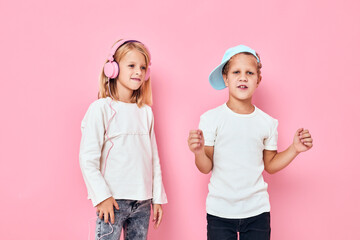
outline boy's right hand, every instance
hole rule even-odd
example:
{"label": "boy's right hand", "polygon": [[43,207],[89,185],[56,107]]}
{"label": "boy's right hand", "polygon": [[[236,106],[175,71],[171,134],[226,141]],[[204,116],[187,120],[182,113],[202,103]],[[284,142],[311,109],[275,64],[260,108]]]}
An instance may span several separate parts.
{"label": "boy's right hand", "polygon": [[202,131],[198,129],[199,130],[192,130],[189,132],[188,143],[189,148],[195,155],[204,151],[204,140],[203,133]]}
{"label": "boy's right hand", "polygon": [[118,210],[119,210],[119,207],[116,201],[113,197],[110,197],[108,198],[97,205],[97,211],[99,214],[99,218],[102,219],[103,219],[104,216],[104,222],[107,223],[108,223],[109,217],[110,214],[110,218],[111,224],[115,224],[114,207]]}

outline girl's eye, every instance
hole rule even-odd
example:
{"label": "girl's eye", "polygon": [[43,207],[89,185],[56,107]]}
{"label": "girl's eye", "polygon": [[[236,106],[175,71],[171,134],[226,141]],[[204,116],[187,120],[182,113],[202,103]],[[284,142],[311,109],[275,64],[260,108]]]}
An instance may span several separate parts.
{"label": "girl's eye", "polygon": [[133,68],[134,66],[134,64],[130,64],[129,67]]}
{"label": "girl's eye", "polygon": [[241,71],[235,71],[232,73],[237,74],[241,73],[239,72]]}
{"label": "girl's eye", "polygon": [[255,73],[248,71],[248,74],[253,75]]}
{"label": "girl's eye", "polygon": [[141,67],[142,70],[146,70],[146,67]]}

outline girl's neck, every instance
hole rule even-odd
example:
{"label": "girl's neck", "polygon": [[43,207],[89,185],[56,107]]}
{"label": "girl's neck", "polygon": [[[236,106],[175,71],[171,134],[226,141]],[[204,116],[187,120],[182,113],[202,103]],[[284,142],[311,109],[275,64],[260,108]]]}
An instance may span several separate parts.
{"label": "girl's neck", "polygon": [[125,98],[122,96],[120,94],[117,100],[125,103],[133,103],[135,102],[130,99],[126,98]]}
{"label": "girl's neck", "polygon": [[251,101],[251,99],[245,101],[241,101],[234,99],[230,98],[226,103],[229,108],[234,112],[240,114],[251,114],[253,111],[254,113],[255,108]]}
{"label": "girl's neck", "polygon": [[126,88],[120,84],[118,84],[117,89],[118,100],[122,102],[129,103],[133,103],[132,98],[133,90]]}

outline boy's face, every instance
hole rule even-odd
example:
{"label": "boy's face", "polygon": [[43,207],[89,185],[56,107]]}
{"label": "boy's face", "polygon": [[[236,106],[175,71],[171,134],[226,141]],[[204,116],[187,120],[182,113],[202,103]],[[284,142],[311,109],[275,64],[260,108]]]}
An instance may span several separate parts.
{"label": "boy's face", "polygon": [[229,89],[229,98],[233,98],[235,100],[244,101],[249,100],[251,101],[253,95],[261,80],[262,79],[258,76],[257,69],[257,60],[253,55],[249,55],[240,53],[232,57],[229,63],[229,67],[227,75],[223,75],[224,80],[225,84]]}

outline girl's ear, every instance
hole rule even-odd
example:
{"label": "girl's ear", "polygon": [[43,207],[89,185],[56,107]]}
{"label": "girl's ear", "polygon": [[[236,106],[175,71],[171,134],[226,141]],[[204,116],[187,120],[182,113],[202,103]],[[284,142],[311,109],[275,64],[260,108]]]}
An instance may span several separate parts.
{"label": "girl's ear", "polygon": [[226,75],[225,74],[221,75],[223,76],[223,79],[226,87],[228,87],[228,80]]}

